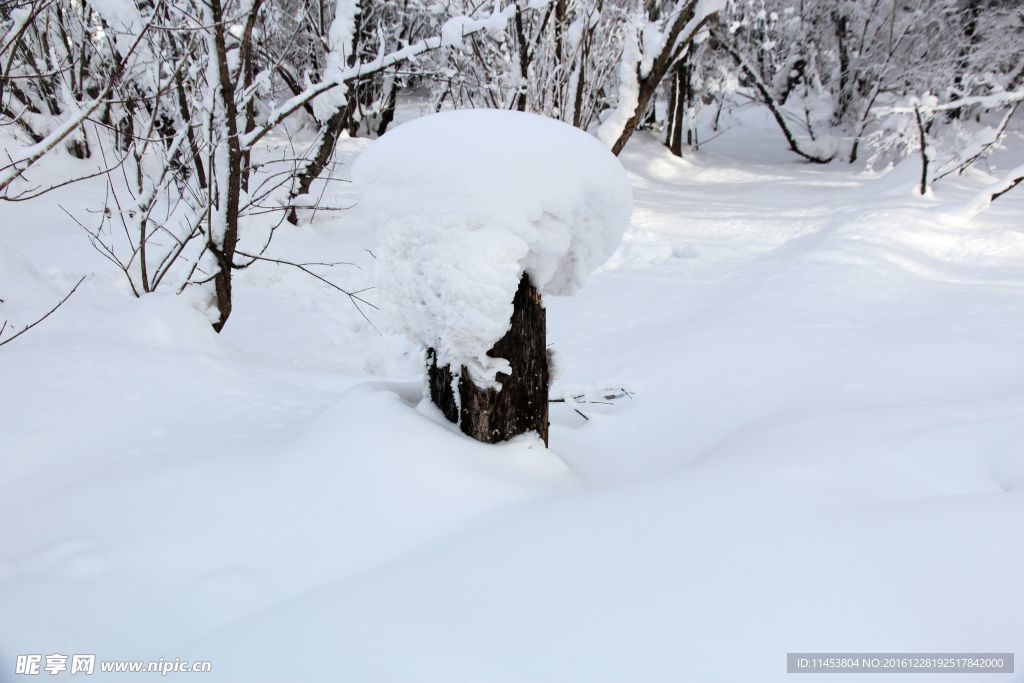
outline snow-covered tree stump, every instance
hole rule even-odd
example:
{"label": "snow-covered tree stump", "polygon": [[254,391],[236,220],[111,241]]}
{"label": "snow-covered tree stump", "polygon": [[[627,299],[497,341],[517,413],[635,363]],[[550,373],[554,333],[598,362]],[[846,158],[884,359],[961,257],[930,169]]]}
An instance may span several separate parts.
{"label": "snow-covered tree stump", "polygon": [[362,209],[378,231],[377,286],[385,325],[427,348],[429,399],[468,436],[491,444],[532,430],[548,443],[548,389],[550,378],[546,338],[546,314],[541,295],[571,294],[614,252],[630,219],[632,203],[630,184],[618,160],[597,139],[562,122],[520,112],[496,110],[463,110],[432,115],[401,125],[374,142],[353,166],[353,178],[363,194]]}
{"label": "snow-covered tree stump", "polygon": [[549,374],[546,344],[546,317],[540,292],[531,285],[528,274],[523,274],[514,298],[510,329],[486,354],[491,357],[507,359],[513,370],[512,374],[497,373],[501,387],[499,392],[493,388],[477,386],[470,377],[466,368],[462,368],[456,380],[449,365],[438,365],[435,349],[428,349],[428,380],[431,399],[449,420],[458,424],[464,433],[482,442],[493,443],[533,430],[548,444],[548,396]]}

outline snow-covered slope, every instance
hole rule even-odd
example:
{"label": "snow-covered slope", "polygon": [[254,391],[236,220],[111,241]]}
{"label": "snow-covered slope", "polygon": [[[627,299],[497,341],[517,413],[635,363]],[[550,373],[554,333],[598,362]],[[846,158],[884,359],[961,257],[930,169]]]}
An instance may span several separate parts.
{"label": "snow-covered slope", "polygon": [[[548,300],[549,339],[559,351],[560,372],[549,451],[529,437],[496,447],[469,442],[419,401],[421,356],[409,342],[370,329],[344,296],[297,272],[269,264],[240,273],[235,313],[219,338],[185,299],[162,295],[132,301],[76,229],[56,206],[86,206],[82,190],[58,194],[49,205],[6,206],[0,242],[0,315],[27,319],[85,273],[93,275],[63,309],[26,337],[0,349],[0,641],[0,680],[10,679],[16,653],[96,653],[100,659],[210,659],[210,681],[620,682],[625,681],[783,681],[787,651],[1023,651],[1024,469],[1024,192],[970,220],[961,208],[987,180],[978,173],[923,200],[913,195],[913,168],[872,176],[842,166],[810,168],[777,153],[779,140],[769,131],[752,138],[723,137],[689,160],[671,158],[652,138],[638,137],[622,157],[635,188],[634,223],[617,254],[577,297]],[[312,225],[279,232],[271,255],[355,262],[331,275],[354,290],[369,281],[374,231],[354,212],[319,215]],[[611,403],[572,403],[572,397],[611,388],[631,393]],[[343,205],[351,189],[336,182],[328,205]],[[988,675],[992,683],[1021,677]]]}

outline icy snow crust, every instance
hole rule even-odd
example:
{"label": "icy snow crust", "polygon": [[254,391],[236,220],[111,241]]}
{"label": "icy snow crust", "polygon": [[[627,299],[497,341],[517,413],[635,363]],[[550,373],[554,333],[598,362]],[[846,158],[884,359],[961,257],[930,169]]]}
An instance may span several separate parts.
{"label": "icy snow crust", "polygon": [[388,326],[437,351],[441,364],[468,368],[477,383],[493,383],[496,371],[508,372],[508,362],[485,354],[508,330],[514,295],[523,271],[544,294],[572,295],[615,251],[630,220],[633,193],[621,164],[599,140],[567,124],[526,113],[495,110],[461,110],[424,117],[398,127],[372,144],[353,167],[353,178],[363,194],[363,209],[379,230],[377,286]]}

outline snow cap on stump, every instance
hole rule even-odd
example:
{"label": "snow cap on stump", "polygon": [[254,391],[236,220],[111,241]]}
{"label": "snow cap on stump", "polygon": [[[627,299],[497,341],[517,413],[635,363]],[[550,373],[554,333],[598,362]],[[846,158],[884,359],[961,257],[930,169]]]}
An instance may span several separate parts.
{"label": "snow cap on stump", "polygon": [[509,372],[507,362],[485,354],[509,330],[514,297],[524,270],[543,294],[570,295],[615,251],[630,220],[633,199],[628,178],[615,156],[595,138],[563,122],[525,113],[499,110],[461,110],[430,115],[399,126],[375,141],[356,161],[352,175],[363,196],[362,207],[379,232],[377,284],[387,326],[436,351],[439,366],[466,367],[480,386],[494,385],[496,372]]}

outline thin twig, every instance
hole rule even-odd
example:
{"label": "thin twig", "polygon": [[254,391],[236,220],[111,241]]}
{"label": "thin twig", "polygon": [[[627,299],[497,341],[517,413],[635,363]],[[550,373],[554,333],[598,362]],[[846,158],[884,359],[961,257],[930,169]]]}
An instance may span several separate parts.
{"label": "thin twig", "polygon": [[[59,308],[71,297],[86,278],[86,276],[82,276],[72,289],[52,308],[42,316],[5,340],[0,341],[0,347],[9,343],[37,325],[47,318]],[[0,336],[6,328],[8,322],[5,320],[3,325],[0,329]]]}
{"label": "thin twig", "polygon": [[[268,257],[260,255],[250,254],[236,249],[236,253],[246,258],[294,267],[348,296],[359,313],[375,331],[379,331],[362,309],[359,304],[364,304],[378,311],[379,307],[363,298],[356,292],[349,291],[325,278],[309,268],[306,264]],[[331,265],[329,264],[311,264],[315,265]],[[367,291],[363,289],[358,292]]]}

